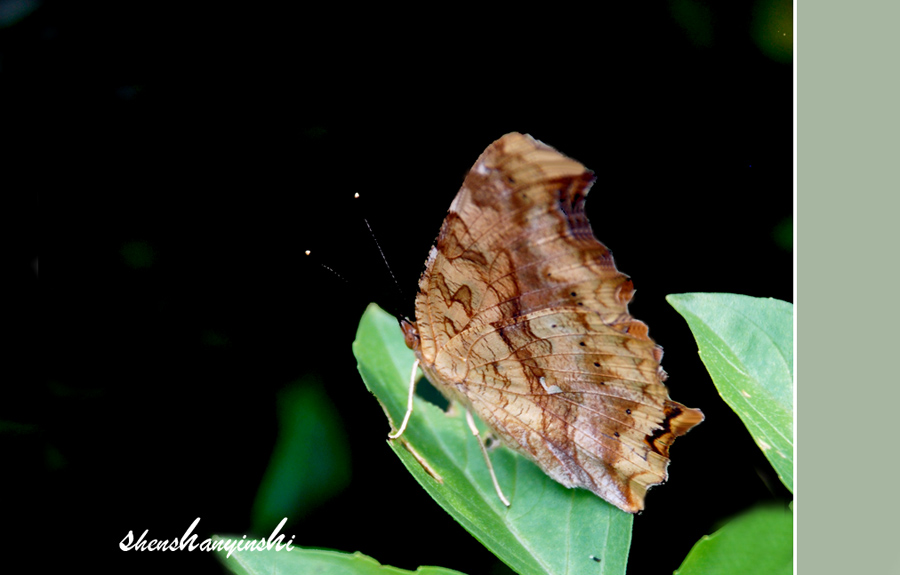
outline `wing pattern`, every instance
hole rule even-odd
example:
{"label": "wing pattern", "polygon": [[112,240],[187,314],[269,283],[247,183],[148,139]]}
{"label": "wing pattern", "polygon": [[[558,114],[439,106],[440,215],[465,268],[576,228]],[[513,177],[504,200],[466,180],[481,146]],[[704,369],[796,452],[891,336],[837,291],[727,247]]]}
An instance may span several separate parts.
{"label": "wing pattern", "polygon": [[531,459],[555,480],[568,487],[583,487],[629,513],[642,509],[647,488],[666,480],[670,443],[704,419],[702,413],[669,399],[661,366],[662,350],[649,338],[647,326],[629,315],[627,306],[633,294],[632,282],[615,268],[611,252],[595,238],[584,211],[585,198],[594,178],[584,166],[526,135],[510,133],[488,147],[470,171],[451,207],[429,256],[416,299],[416,324],[407,324],[407,342],[415,349],[427,378],[449,399],[459,401],[486,422],[507,445]]}

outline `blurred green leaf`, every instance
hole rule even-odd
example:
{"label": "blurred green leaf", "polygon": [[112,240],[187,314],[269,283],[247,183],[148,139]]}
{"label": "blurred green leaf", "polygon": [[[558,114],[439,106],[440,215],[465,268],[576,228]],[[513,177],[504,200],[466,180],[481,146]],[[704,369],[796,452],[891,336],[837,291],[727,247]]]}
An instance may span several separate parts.
{"label": "blurred green leaf", "polygon": [[752,10],[751,35],[756,45],[760,51],[775,61],[790,65],[793,59],[793,4],[791,0],[755,0]]}
{"label": "blurred green leaf", "polygon": [[714,38],[713,29],[713,13],[710,7],[696,0],[669,0],[668,5],[671,16],[685,32],[692,43],[697,46],[708,47],[713,45]]}
{"label": "blurred green leaf", "polygon": [[0,29],[12,26],[23,20],[38,8],[41,4],[40,0],[0,0]]}
{"label": "blurred green leaf", "polygon": [[279,434],[268,466],[260,486],[253,508],[253,532],[267,533],[285,517],[297,518],[342,490],[348,484],[350,475],[350,458],[349,449],[338,412],[327,396],[317,383],[305,382],[287,387],[278,397]]}
{"label": "blurred green leaf", "polygon": [[149,268],[156,262],[156,252],[148,242],[140,241],[132,241],[124,244],[120,250],[120,254],[125,261],[126,265],[132,268],[137,269]]}
{"label": "blurred green leaf", "polygon": [[783,219],[774,227],[772,235],[775,242],[780,248],[789,251],[793,250],[793,219],[789,217]]}
{"label": "blurred green leaf", "polygon": [[[478,444],[466,425],[464,413],[458,409],[447,413],[416,396],[414,411],[404,435],[387,443],[427,492],[466,529],[512,569],[523,574],[624,574],[631,537],[632,515],[621,511],[586,490],[565,488],[548,477],[534,464],[504,447],[493,449],[491,457],[499,482],[512,505],[506,509],[496,494]],[[406,410],[409,380],[414,355],[406,346],[396,319],[372,304],[362,318],[353,347],[359,370],[367,386],[376,396],[391,420],[399,424]]]}
{"label": "blurred green leaf", "polygon": [[[317,549],[306,549],[295,547],[289,551],[285,549],[278,551],[274,549],[263,551],[234,551],[229,558],[227,550],[218,550],[217,555],[220,560],[229,570],[237,575],[308,575],[314,573],[318,575],[413,575],[462,575],[458,571],[437,567],[419,567],[415,572],[381,565],[376,560],[360,553],[351,554]],[[219,537],[214,535],[213,542],[235,540],[227,536]]]}
{"label": "blurred green leaf", "polygon": [[691,293],[668,295],[667,300],[687,321],[698,344],[700,356],[722,397],[741,419],[785,485],[793,492],[793,306],[789,303],[769,298],[757,298],[733,294]]}
{"label": "blurred green leaf", "polygon": [[712,535],[703,537],[692,549],[675,575],[776,575],[793,573],[793,517],[791,512],[782,508],[760,507],[736,517]]}

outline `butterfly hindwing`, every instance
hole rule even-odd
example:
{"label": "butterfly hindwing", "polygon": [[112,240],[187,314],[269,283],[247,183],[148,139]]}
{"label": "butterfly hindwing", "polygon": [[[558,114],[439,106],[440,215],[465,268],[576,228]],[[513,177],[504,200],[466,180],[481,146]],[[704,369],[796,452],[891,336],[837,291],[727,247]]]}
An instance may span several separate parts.
{"label": "butterfly hindwing", "polygon": [[631,281],[616,269],[611,252],[595,238],[584,212],[584,201],[594,176],[580,164],[530,137],[512,133],[492,144],[476,162],[451,206],[421,278],[416,303],[417,354],[428,379],[447,396],[475,411],[508,445],[536,462],[548,475],[566,486],[587,488],[627,512],[642,510],[646,489],[667,479],[668,447],[672,440],[703,420],[701,413],[669,400],[660,363],[662,351],[649,337],[646,325],[630,316],[627,307],[633,293]]}

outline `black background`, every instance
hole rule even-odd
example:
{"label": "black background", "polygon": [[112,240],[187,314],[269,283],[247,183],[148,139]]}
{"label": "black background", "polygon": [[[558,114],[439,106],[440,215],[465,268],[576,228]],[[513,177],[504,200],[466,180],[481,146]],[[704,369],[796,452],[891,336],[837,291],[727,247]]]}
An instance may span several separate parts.
{"label": "black background", "polygon": [[[250,508],[277,434],[275,397],[278,390],[303,377],[317,376],[341,416],[353,458],[349,488],[286,527],[299,545],[363,552],[398,568],[437,564],[470,573],[504,572],[498,561],[421,490],[387,448],[385,416],[359,378],[350,348],[361,313],[370,300],[395,313],[409,314],[425,257],[465,173],[487,144],[509,131],[527,132],[584,163],[599,176],[586,205],[594,230],[638,288],[631,309],[665,350],[672,398],[704,411],[707,420],[674,447],[669,483],[650,492],[646,511],[635,518],[629,572],[672,572],[695,541],[732,515],[759,502],[790,498],[738,419],[719,398],[699,359],[687,324],[663,299],[670,292],[730,292],[792,301],[792,253],[775,242],[774,231],[792,216],[791,66],[766,57],[750,39],[751,4],[707,8],[712,40],[698,43],[672,13],[678,2],[584,9],[554,5],[494,13],[479,9],[430,13],[386,8],[301,9],[283,4],[45,2],[23,20],[0,31],[0,77],[9,143],[5,189],[26,192],[39,216],[40,291],[28,257],[25,286],[39,295],[39,322],[21,340],[38,348],[39,378],[7,381],[2,411],[8,536],[32,535],[49,551],[45,560],[134,573],[175,570],[220,573],[216,560],[203,553],[122,553],[117,544],[130,529],[166,539],[179,536],[199,516],[199,534],[250,533]],[[369,223],[396,279],[395,286],[363,218]],[[149,257],[145,268],[128,258],[135,246]],[[409,503],[402,515],[394,502],[399,496]]]}

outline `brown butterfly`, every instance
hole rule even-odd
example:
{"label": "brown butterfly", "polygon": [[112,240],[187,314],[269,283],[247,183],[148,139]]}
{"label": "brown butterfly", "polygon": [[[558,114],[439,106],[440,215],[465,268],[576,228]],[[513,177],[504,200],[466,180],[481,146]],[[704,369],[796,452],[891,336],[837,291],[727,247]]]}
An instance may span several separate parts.
{"label": "brown butterfly", "polygon": [[[449,399],[465,406],[472,431],[477,434],[470,412],[479,416],[506,445],[535,462],[546,474],[563,485],[588,489],[627,513],[642,510],[647,488],[667,480],[668,450],[673,441],[703,420],[703,414],[669,399],[661,363],[662,349],[649,338],[647,326],[629,315],[627,307],[634,293],[632,282],[615,268],[611,252],[595,238],[584,211],[584,200],[595,176],[586,167],[527,135],[509,133],[489,146],[471,169],[452,204],[422,274],[415,304],[416,321],[401,320],[406,341],[429,381]],[[390,437],[399,437],[408,422],[409,410],[402,426]],[[494,477],[499,496],[508,504]]]}

